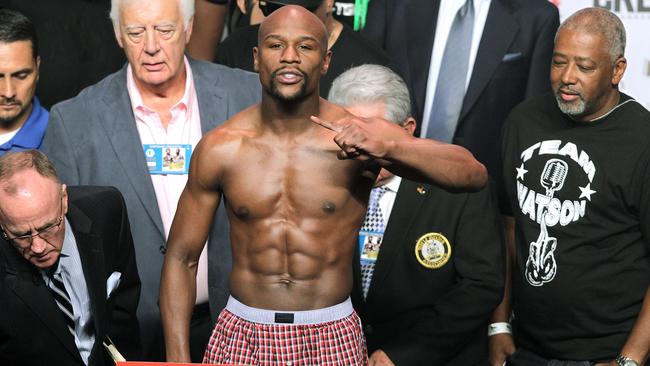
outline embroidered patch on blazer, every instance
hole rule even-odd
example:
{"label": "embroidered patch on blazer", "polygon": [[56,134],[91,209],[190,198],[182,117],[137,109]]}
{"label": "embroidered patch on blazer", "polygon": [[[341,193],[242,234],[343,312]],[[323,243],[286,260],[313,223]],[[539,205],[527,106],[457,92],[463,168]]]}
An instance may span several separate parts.
{"label": "embroidered patch on blazer", "polygon": [[426,268],[431,269],[437,269],[445,265],[451,256],[451,248],[449,240],[442,233],[427,233],[418,239],[415,246],[415,256],[419,263]]}

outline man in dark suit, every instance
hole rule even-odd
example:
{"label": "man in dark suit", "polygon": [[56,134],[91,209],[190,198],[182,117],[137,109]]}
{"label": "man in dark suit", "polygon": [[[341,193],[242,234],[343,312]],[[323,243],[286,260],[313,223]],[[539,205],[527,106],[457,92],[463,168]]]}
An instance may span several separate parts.
{"label": "man in dark suit", "polygon": [[[76,98],[57,104],[52,108],[42,150],[53,160],[63,182],[67,184],[114,186],[123,194],[129,211],[142,288],[138,314],[142,335],[144,359],[157,361],[164,358],[162,329],[158,304],[160,277],[167,237],[181,192],[185,185],[191,155],[201,136],[246,107],[258,101],[261,94],[257,75],[184,57],[186,44],[191,35],[194,0],[135,0],[127,2],[114,0],[111,13],[117,40],[127,56],[128,62],[122,69],[84,90]],[[228,274],[230,270],[231,255],[225,211],[220,210],[210,235],[207,250],[203,252],[198,268],[197,299],[192,321],[192,353],[194,362],[200,362],[212,329],[211,319],[225,306],[228,296]],[[162,152],[166,149],[185,149],[185,163],[177,164],[174,172],[162,166]]]}
{"label": "man in dark suit", "polygon": [[134,257],[134,251],[125,204],[119,192],[115,188],[92,187],[67,187],[61,184],[51,163],[43,154],[34,150],[9,153],[0,158],[0,225],[2,229],[0,240],[0,365],[112,365],[111,361],[101,344],[110,338],[126,358],[140,358],[140,342],[136,311],[140,290],[140,283]]}
{"label": "man in dark suit", "polygon": [[[409,181],[382,170],[371,195],[365,222],[360,234],[358,258],[355,262],[355,307],[363,319],[370,357],[370,365],[473,365],[487,361],[487,326],[490,313],[500,302],[503,286],[503,242],[497,214],[488,187],[476,193],[450,193],[438,187]],[[352,113],[364,117],[381,117],[398,123],[411,133],[415,130],[415,121],[409,114],[410,101],[407,87],[400,77],[388,69],[377,65],[365,65],[348,70],[335,80],[329,96],[330,101],[343,105]],[[369,228],[374,206],[379,208],[383,228]],[[372,199],[378,189],[383,193],[375,204]]]}
{"label": "man in dark suit", "polygon": [[[468,50],[465,61],[469,60],[467,76],[458,83],[465,85],[462,101],[457,119],[449,141],[466,147],[486,166],[491,176],[499,178],[500,164],[499,150],[501,126],[511,109],[524,99],[550,91],[548,78],[554,35],[559,23],[558,10],[546,0],[469,0],[475,12],[471,43],[451,44],[451,48]],[[442,73],[442,61],[455,13],[466,0],[372,0],[369,5],[367,22],[364,34],[386,51],[399,74],[403,76],[409,87],[412,97],[413,115],[422,126],[415,131],[417,135],[427,136],[427,131],[433,131],[438,127],[430,118],[436,98],[449,91],[452,85],[442,85],[441,91],[437,91],[438,72]],[[462,60],[451,60],[456,64]]]}

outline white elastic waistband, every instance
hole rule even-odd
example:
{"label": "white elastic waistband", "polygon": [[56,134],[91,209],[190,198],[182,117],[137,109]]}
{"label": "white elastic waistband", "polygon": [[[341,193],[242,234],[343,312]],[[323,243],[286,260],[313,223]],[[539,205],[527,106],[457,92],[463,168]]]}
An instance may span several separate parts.
{"label": "white elastic waistband", "polygon": [[254,323],[273,324],[319,324],[339,320],[348,316],[353,313],[353,307],[350,298],[339,304],[333,306],[320,309],[304,311],[286,311],[261,309],[250,307],[242,303],[230,296],[225,309],[237,316]]}

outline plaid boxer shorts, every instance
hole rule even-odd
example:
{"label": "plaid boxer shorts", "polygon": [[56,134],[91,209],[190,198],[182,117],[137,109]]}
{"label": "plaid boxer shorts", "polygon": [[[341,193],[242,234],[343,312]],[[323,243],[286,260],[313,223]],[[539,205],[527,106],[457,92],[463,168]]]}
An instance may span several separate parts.
{"label": "plaid boxer shorts", "polygon": [[221,363],[262,366],[272,365],[291,366],[366,366],[368,361],[366,346],[359,318],[355,312],[341,319],[319,324],[265,324],[248,321],[224,309],[219,316],[204,356],[203,363]]}

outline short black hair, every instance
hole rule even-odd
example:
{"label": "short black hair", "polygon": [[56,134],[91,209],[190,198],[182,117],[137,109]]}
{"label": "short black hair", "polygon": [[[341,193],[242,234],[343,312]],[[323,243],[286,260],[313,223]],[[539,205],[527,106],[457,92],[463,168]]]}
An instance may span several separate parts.
{"label": "short black hair", "polygon": [[32,51],[34,60],[38,57],[38,39],[34,25],[26,16],[19,12],[12,10],[0,8],[0,42],[5,43],[11,43],[19,41],[30,41],[32,46]]}

